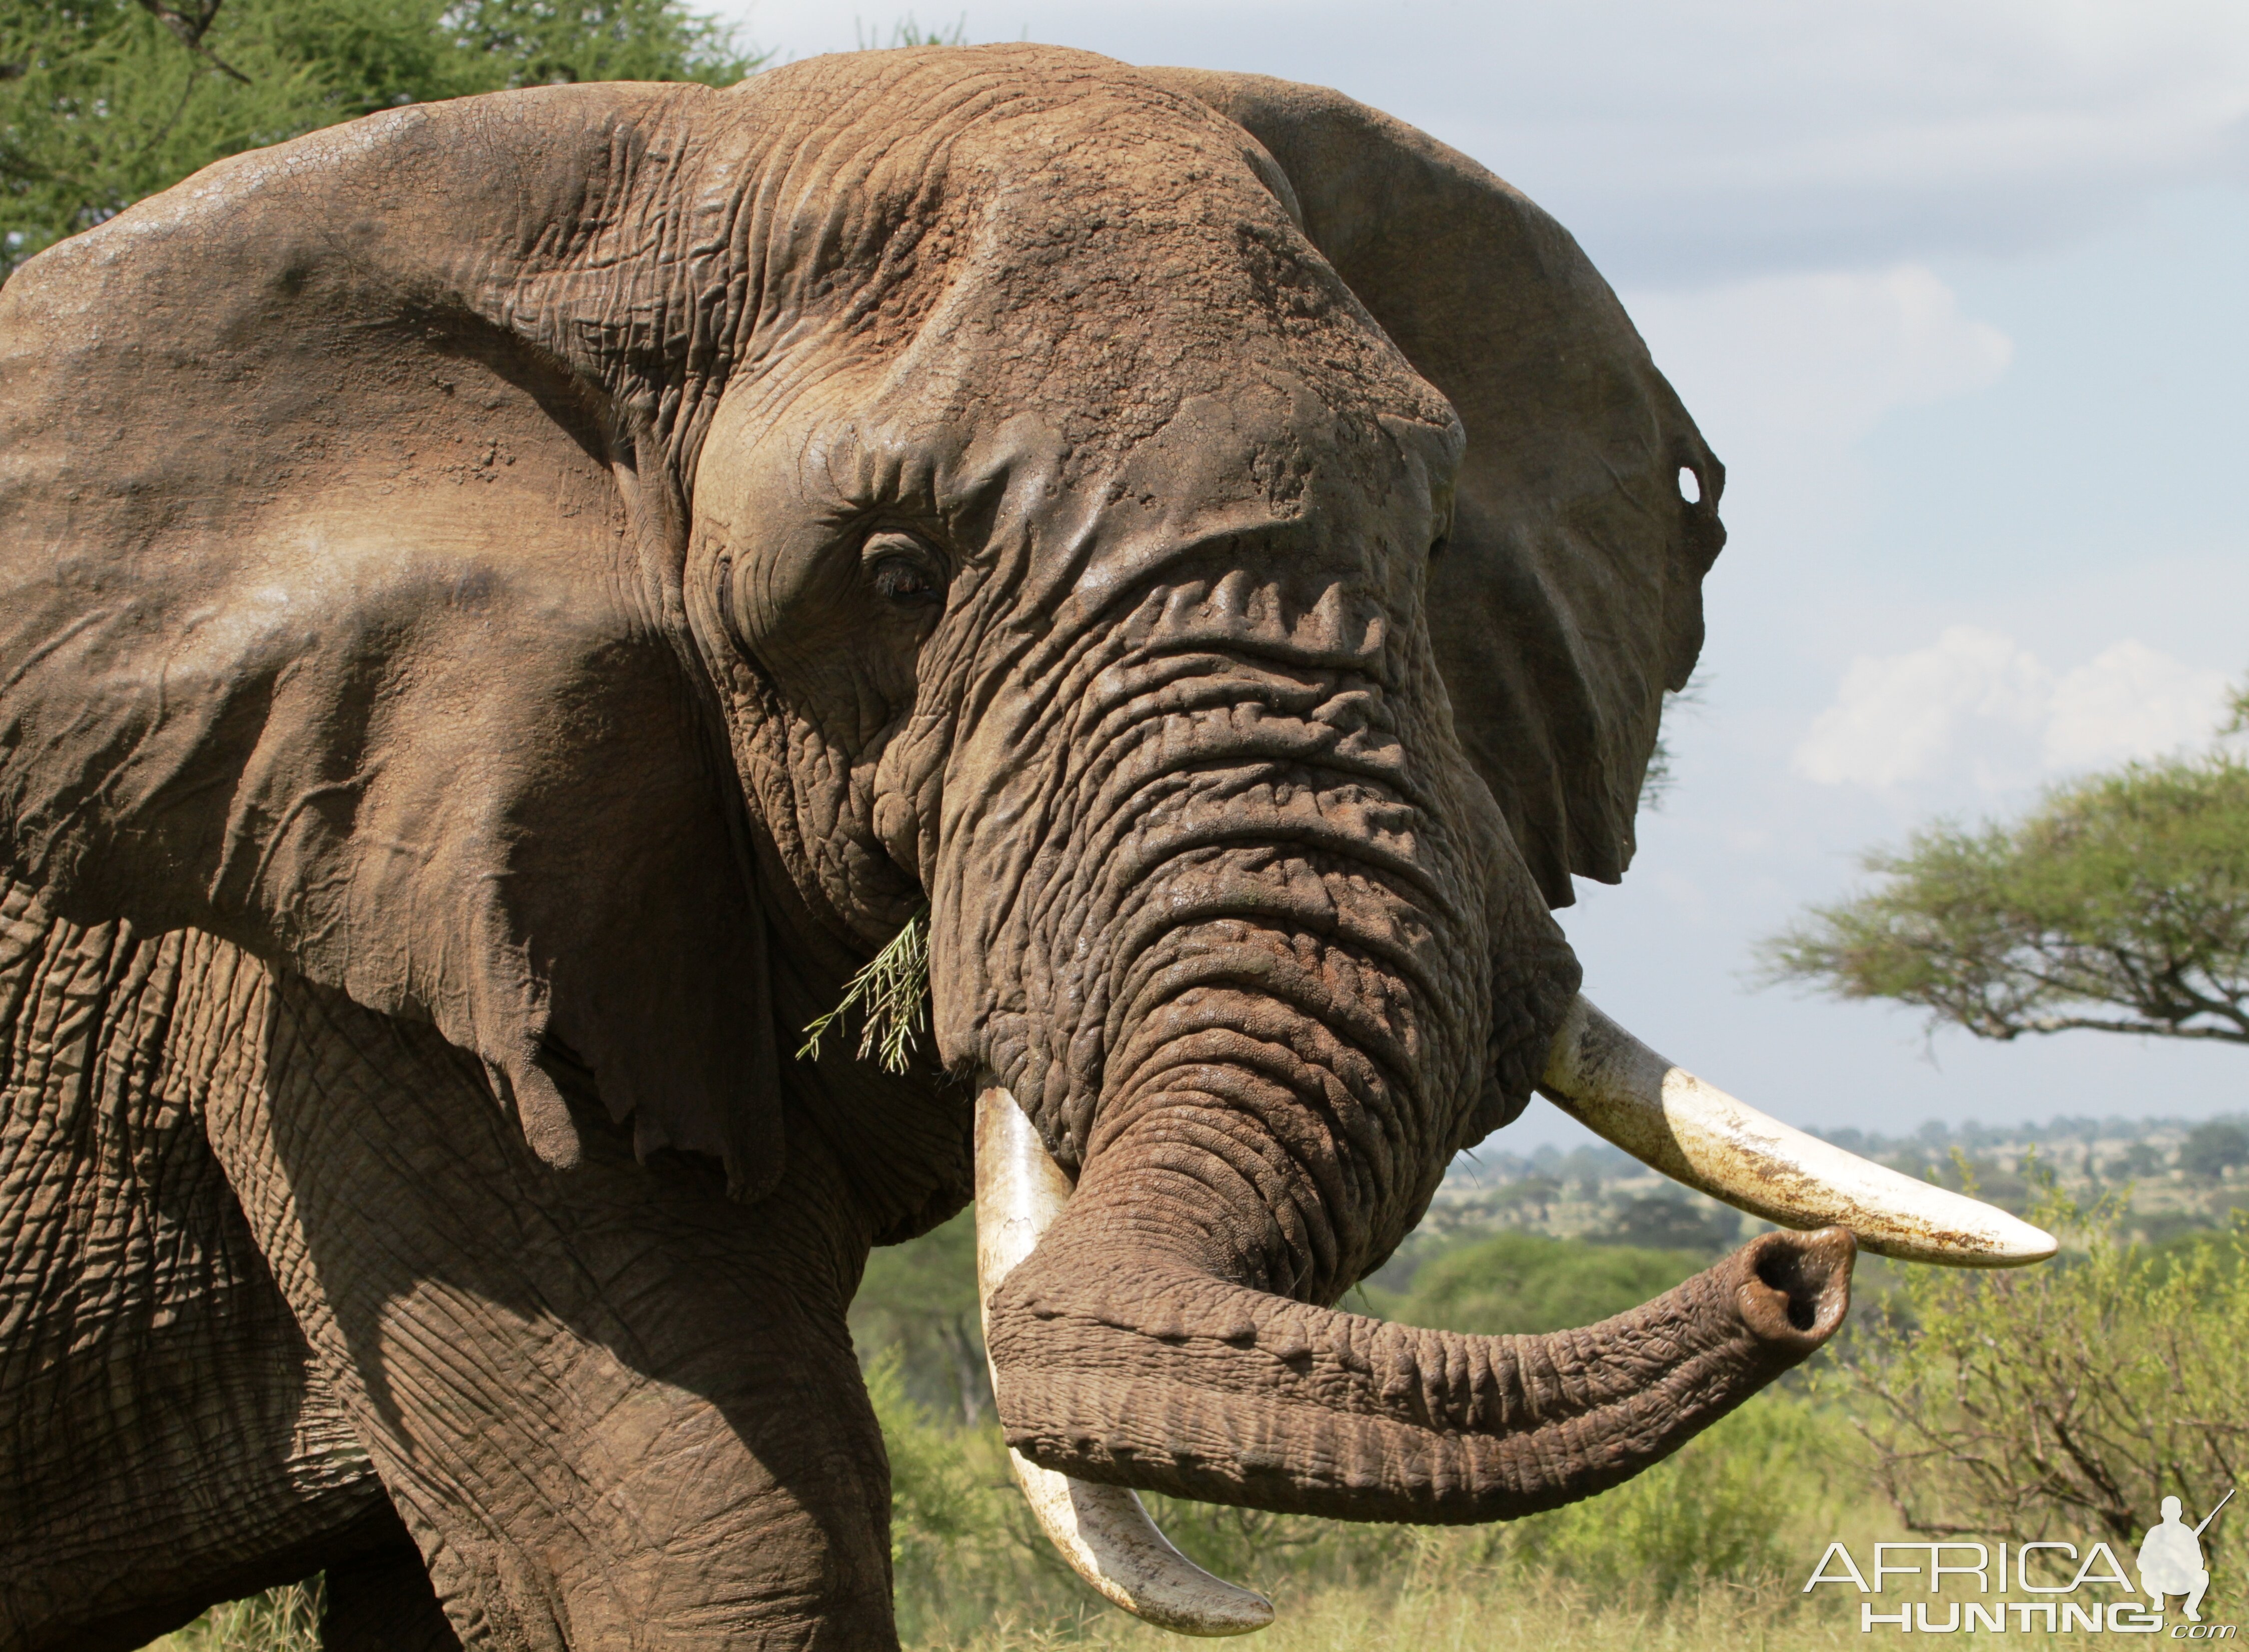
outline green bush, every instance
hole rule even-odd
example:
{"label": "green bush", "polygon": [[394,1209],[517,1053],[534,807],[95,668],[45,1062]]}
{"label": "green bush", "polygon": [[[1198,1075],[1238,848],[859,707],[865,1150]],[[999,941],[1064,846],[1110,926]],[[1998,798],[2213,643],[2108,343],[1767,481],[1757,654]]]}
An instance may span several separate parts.
{"label": "green bush", "polygon": [[891,1471],[891,1546],[894,1593],[901,1634],[909,1643],[967,1631],[1001,1614],[1026,1614],[1042,1621],[1061,1621],[1077,1612],[1082,1590],[1036,1529],[1014,1484],[997,1424],[968,1428],[939,1422],[907,1393],[902,1375],[902,1354],[894,1348],[879,1354],[866,1371],[867,1387],[883,1431]]}
{"label": "green bush", "polygon": [[1598,1497],[1495,1530],[1496,1545],[1515,1566],[1548,1571],[1600,1592],[1665,1601],[1710,1581],[1745,1584],[1771,1580],[1800,1560],[1803,1533],[1832,1525],[1840,1493],[1832,1473],[1838,1459],[1848,1456],[1852,1432],[1843,1416],[1785,1393],[1768,1393],[1729,1415],[1668,1462]]}
{"label": "green bush", "polygon": [[2237,1212],[2231,1235],[2190,1236],[2152,1252],[2121,1237],[2126,1207],[2115,1199],[2083,1209],[2051,1187],[2031,1215],[2072,1245],[2052,1263],[2017,1271],[1908,1270],[1894,1296],[1861,1326],[1841,1377],[1843,1394],[1872,1452],[1874,1479],[1914,1530],[1933,1534],[1986,1533],[2023,1539],[2074,1529],[2132,1544],[2158,1518],[2162,1498],[2177,1494],[2190,1510],[2208,1511],[2235,1480],[2249,1444],[2249,1216]]}
{"label": "green bush", "polygon": [[54,240],[92,226],[218,159],[387,107],[514,86],[608,79],[733,81],[763,60],[740,48],[732,30],[672,0],[188,0],[169,9],[176,27],[134,0],[11,0],[0,10],[0,276]]}
{"label": "green bush", "polygon": [[2177,1156],[2180,1167],[2193,1174],[2218,1177],[2229,1168],[2249,1164],[2249,1129],[2232,1120],[2220,1119],[2197,1125],[2188,1132]]}
{"label": "green bush", "polygon": [[1369,1304],[1383,1317],[1415,1325],[1486,1334],[1534,1333],[1585,1325],[1627,1310],[1675,1286],[1706,1264],[1697,1253],[1587,1243],[1525,1234],[1504,1234],[1450,1251],[1422,1264],[1407,1291],[1398,1294],[1368,1291]]}
{"label": "green bush", "polygon": [[216,1607],[192,1624],[156,1643],[150,1652],[320,1652],[319,1621],[321,1610],[321,1587],[318,1579]]}
{"label": "green bush", "polygon": [[982,1420],[991,1406],[975,1277],[975,1236],[973,1212],[964,1212],[911,1243],[878,1248],[870,1254],[849,1313],[853,1343],[863,1350],[890,1351],[897,1356],[895,1376],[905,1395],[931,1415],[973,1425]]}

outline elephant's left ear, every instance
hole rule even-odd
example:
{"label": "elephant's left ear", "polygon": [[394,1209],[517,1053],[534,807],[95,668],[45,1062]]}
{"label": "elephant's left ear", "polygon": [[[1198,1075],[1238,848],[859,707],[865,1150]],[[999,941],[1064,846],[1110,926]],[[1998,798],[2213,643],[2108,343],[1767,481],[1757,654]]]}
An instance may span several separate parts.
{"label": "elephant's left ear", "polygon": [[1716,508],[1723,475],[1611,291],[1569,235],[1534,204],[1466,156],[1340,93],[1259,77],[1166,69],[1143,72],[1166,87],[1215,108],[1250,134],[1284,172],[1307,234],[1416,368],[1451,400],[1468,433],[1454,528],[1430,577],[1431,627],[1462,744],[1493,790],[1550,905],[1569,904],[1572,874],[1614,883],[1631,860],[1636,807],[1667,688],[1683,688],[1702,642],[1700,582],[1724,540]]}
{"label": "elephant's left ear", "polygon": [[720,1155],[739,1196],[770,1187],[782,1163],[775,1035],[746,817],[680,592],[684,536],[671,459],[725,343],[697,295],[728,291],[691,242],[698,160],[723,168],[747,141],[737,107],[703,88],[588,86],[405,109],[226,162],[24,265],[0,293],[0,856],[63,913],[208,930],[384,1013],[427,1022],[478,1058],[549,1163],[573,1163],[579,1140],[567,1098],[591,1090],[645,1151],[665,1145]]}

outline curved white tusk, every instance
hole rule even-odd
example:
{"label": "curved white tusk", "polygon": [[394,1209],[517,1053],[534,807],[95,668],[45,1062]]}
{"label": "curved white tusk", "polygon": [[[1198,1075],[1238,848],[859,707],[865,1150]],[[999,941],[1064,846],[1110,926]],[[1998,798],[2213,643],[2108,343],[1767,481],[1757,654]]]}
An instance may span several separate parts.
{"label": "curved white tusk", "polygon": [[2058,1249],[2053,1236],[1995,1208],[1875,1165],[1775,1120],[1699,1079],[1648,1048],[1581,996],[1575,1001],[1552,1044],[1541,1091],[1565,1110],[1631,1155],[1674,1179],[1775,1223],[1797,1229],[1843,1225],[1867,1251],[1899,1259],[1970,1267],[2018,1266],[2046,1259]]}
{"label": "curved white tusk", "polygon": [[[1265,1628],[1274,1620],[1273,1605],[1263,1596],[1226,1582],[1197,1566],[1161,1535],[1131,1489],[1088,1483],[1038,1466],[1010,1449],[1010,1463],[1041,1529],[1081,1578],[1111,1601],[1149,1622],[1181,1634],[1206,1636],[1240,1635]],[[975,1151],[979,1290],[986,1317],[994,1291],[1028,1253],[1069,1200],[1072,1187],[1008,1091],[995,1086],[984,1089],[977,1098]],[[1001,1376],[993,1369],[995,1393]]]}

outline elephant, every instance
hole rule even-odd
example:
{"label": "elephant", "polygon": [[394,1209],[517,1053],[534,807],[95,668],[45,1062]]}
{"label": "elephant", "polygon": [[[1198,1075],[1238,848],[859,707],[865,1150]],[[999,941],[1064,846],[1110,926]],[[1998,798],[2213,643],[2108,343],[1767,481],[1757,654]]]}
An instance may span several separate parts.
{"label": "elephant", "polygon": [[[1590,1497],[1650,1465],[1819,1346],[1843,1318],[1856,1245],[1962,1262],[2023,1261],[2042,1236],[1808,1143],[1675,1069],[1592,1009],[1558,919],[1575,878],[1620,878],[1663,701],[1695,666],[1723,473],[1606,286],[1564,230],[1477,163],[1338,92],[1025,45],[828,56],[718,88],[622,83],[543,87],[389,111],[224,161],[24,265],[0,306],[0,1649],[134,1648],[222,1600],[324,1571],[329,1648],[891,1647],[886,1460],[844,1320],[869,1249],[920,1235],[978,1197],[998,1413],[1042,1521],[1098,1587],[1175,1628],[1249,1628],[1262,1611],[1137,1528],[1130,1489],[1370,1521],[1484,1522]],[[1490,1339],[1379,1325],[1333,1306],[1415,1226],[1455,1153],[1514,1120],[1541,1088],[1659,1166],[1782,1223],[1668,1296],[1585,1331]],[[900,1070],[799,1036],[909,926],[926,926],[931,1021]]]}

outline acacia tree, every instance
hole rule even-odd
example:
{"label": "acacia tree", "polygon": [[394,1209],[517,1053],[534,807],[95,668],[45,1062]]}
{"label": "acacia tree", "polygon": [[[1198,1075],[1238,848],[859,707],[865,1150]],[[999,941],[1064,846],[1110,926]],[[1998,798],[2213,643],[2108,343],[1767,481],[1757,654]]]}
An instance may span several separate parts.
{"label": "acacia tree", "polygon": [[[1989,1532],[2025,1539],[2080,1520],[2108,1540],[2135,1542],[2170,1494],[2206,1512],[2249,1461],[2249,1363],[2239,1330],[2249,1311],[2249,1217],[2176,1257],[2147,1253],[2122,1241],[2119,1204],[2079,1209],[2047,1180],[2030,1217],[2082,1246],[2078,1254],[2046,1267],[1995,1274],[1911,1269],[1860,1332],[1860,1356],[1842,1367],[1877,1480],[1912,1530],[1939,1536]],[[1851,998],[1888,998],[1989,1039],[2080,1029],[2249,1043],[2249,761],[2218,750],[2097,775],[2053,790],[2020,821],[1972,829],[1942,823],[1862,863],[1881,882],[1765,943],[1767,974]],[[2182,1163],[2217,1170],[2248,1152],[2232,1125],[2201,1126]],[[2243,690],[2225,733],[2249,725],[2249,689]]]}
{"label": "acacia tree", "polygon": [[[1843,998],[1891,998],[1988,1039],[2082,1029],[2249,1043],[2249,762],[2225,752],[2141,765],[2058,788],[2019,823],[1970,829],[1943,823],[1915,835],[1902,852],[1874,851],[1861,864],[1883,882],[1841,904],[1819,908],[1762,948],[1767,978],[1809,984]],[[2249,706],[2237,699],[2235,728]]]}
{"label": "acacia tree", "polygon": [[93,225],[217,159],[389,107],[522,86],[607,79],[732,82],[762,62],[725,25],[673,0],[8,0],[0,8],[0,277],[53,240]]}

